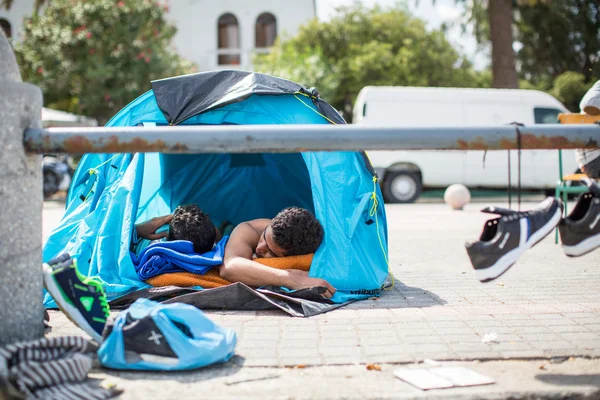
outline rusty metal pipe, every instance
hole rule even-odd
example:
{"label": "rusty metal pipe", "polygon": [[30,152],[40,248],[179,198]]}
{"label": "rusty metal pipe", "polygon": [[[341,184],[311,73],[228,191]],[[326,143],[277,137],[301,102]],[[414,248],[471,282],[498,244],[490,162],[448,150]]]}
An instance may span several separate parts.
{"label": "rusty metal pipe", "polygon": [[379,127],[359,125],[216,125],[164,127],[114,127],[29,129],[25,131],[24,144],[26,151],[36,153],[69,153],[73,154],[98,153],[160,152],[167,153],[244,153],[322,151],[382,150],[494,150],[518,148],[518,134],[523,149],[553,149],[598,148],[600,141],[600,125],[578,125],[542,124],[516,127],[511,125],[492,127],[437,127],[433,128],[415,127]]}

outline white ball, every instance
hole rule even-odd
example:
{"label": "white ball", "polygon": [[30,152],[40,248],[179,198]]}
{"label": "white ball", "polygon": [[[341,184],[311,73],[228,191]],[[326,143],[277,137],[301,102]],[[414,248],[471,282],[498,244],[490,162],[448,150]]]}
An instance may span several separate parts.
{"label": "white ball", "polygon": [[451,184],[445,191],[444,196],[444,200],[452,209],[457,210],[462,210],[464,206],[470,202],[471,198],[470,191],[465,185],[461,184]]}

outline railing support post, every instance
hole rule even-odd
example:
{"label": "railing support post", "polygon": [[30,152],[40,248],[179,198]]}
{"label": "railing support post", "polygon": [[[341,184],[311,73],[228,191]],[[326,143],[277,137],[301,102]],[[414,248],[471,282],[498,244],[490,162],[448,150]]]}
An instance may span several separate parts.
{"label": "railing support post", "polygon": [[21,82],[21,77],[11,46],[0,29],[0,227],[0,346],[14,342],[34,339],[44,336],[42,294],[43,284],[41,268],[42,220],[42,209],[43,203],[40,155],[26,153],[23,144],[23,133],[26,128],[41,128],[42,93],[38,87]]}

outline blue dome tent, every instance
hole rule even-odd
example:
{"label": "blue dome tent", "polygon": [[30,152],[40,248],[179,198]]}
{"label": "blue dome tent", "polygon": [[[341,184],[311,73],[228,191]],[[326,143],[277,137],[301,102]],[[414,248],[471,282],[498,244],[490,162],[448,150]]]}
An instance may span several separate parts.
{"label": "blue dome tent", "polygon": [[[195,203],[210,214],[216,225],[226,220],[235,224],[257,218],[271,218],[286,206],[299,206],[313,211],[324,227],[326,237],[313,259],[310,276],[326,279],[339,290],[333,301],[340,302],[377,294],[387,275],[387,226],[382,196],[371,165],[363,152],[304,152],[300,153],[222,154],[165,154],[161,153],[111,154],[87,154],[81,159],[68,195],[65,215],[43,247],[44,262],[64,251],[79,259],[78,267],[83,275],[100,277],[110,300],[149,286],[137,278],[129,251],[134,224],[171,212],[180,204]],[[262,74],[237,71],[217,71],[152,81],[152,89],[129,104],[110,120],[106,126],[127,126],[235,124],[345,124],[339,114],[314,91],[292,82]],[[46,296],[45,306],[53,306],[52,298]]]}

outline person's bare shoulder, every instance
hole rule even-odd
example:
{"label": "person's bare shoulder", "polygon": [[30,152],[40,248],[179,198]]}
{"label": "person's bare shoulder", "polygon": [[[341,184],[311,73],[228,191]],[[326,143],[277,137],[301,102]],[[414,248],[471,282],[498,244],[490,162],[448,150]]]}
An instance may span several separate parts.
{"label": "person's bare shoulder", "polygon": [[262,218],[261,219],[257,219],[245,222],[245,224],[247,224],[251,227],[260,235],[261,235],[264,230],[268,227],[272,219]]}

